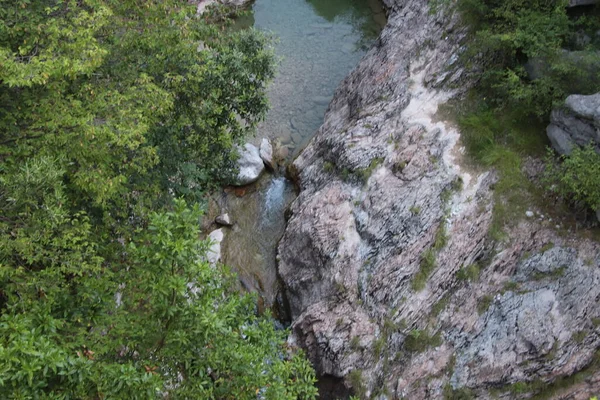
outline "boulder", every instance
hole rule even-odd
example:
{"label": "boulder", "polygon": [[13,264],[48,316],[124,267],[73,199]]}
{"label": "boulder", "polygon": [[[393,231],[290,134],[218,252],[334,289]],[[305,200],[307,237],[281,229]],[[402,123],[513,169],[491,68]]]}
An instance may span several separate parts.
{"label": "boulder", "polygon": [[587,96],[583,95],[572,95],[567,98],[564,108],[556,109],[551,113],[551,123],[547,128],[547,134],[554,149],[562,155],[569,155],[575,146],[584,146],[590,144],[595,146],[600,152],[600,93],[596,94]]}
{"label": "boulder", "polygon": [[568,7],[572,7],[583,6],[598,4],[598,0],[570,0],[569,3]]}
{"label": "boulder", "polygon": [[259,149],[253,145],[248,143],[242,148],[238,148],[239,154],[238,164],[239,170],[237,178],[234,185],[241,186],[255,182],[260,176],[265,168],[264,162],[260,155]]}
{"label": "boulder", "polygon": [[216,265],[217,263],[221,261],[221,243],[224,237],[224,233],[222,229],[217,229],[209,234],[208,239],[210,242],[210,246],[206,254],[206,258],[208,262],[212,265]]}
{"label": "boulder", "polygon": [[276,167],[276,163],[273,156],[273,147],[271,143],[267,138],[262,138],[260,146],[260,156],[266,166],[274,170]]}
{"label": "boulder", "polygon": [[231,226],[233,226],[233,222],[232,224],[229,214],[225,213],[226,214],[222,214],[216,217],[215,221],[218,225],[230,227]]}

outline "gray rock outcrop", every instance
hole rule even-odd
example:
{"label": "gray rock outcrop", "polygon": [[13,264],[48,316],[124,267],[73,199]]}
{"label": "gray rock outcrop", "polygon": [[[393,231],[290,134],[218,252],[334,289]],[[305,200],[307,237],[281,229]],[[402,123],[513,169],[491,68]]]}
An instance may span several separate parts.
{"label": "gray rock outcrop", "polygon": [[255,182],[260,176],[265,169],[265,166],[263,160],[260,155],[259,149],[253,145],[248,143],[242,148],[238,148],[239,156],[237,163],[239,170],[235,183],[235,185],[240,186],[246,185]]}
{"label": "gray rock outcrop", "polygon": [[572,95],[568,97],[563,108],[559,108],[554,110],[551,115],[551,123],[547,129],[547,134],[554,149],[561,154],[566,155],[570,154],[575,146],[585,146],[590,144],[595,146],[600,153],[600,93],[596,94],[587,96],[581,95]]}
{"label": "gray rock outcrop", "polygon": [[488,171],[473,171],[461,165],[463,154],[457,130],[437,117],[438,106],[468,87],[470,80],[457,64],[464,32],[449,14],[430,15],[426,0],[384,0],[390,11],[388,23],[377,43],[337,90],[320,129],[291,167],[301,192],[292,205],[288,225],[278,249],[280,275],[285,285],[293,320],[290,341],[305,349],[320,375],[344,379],[346,386],[362,387],[365,397],[393,399],[524,398],[535,392],[544,398],[587,399],[600,390],[600,375],[596,361],[600,338],[597,327],[600,320],[600,246],[588,238],[556,234],[552,221],[525,217],[507,232],[507,242],[492,242],[488,233],[493,221],[495,173]]}
{"label": "gray rock outcrop", "polygon": [[569,7],[586,6],[591,5],[598,4],[598,0],[569,0]]}

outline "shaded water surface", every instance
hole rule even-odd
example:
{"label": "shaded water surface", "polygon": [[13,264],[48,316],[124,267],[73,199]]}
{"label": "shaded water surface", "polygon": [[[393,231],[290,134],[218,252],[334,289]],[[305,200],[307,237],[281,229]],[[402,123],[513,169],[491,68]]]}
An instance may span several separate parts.
{"label": "shaded water surface", "polygon": [[[259,126],[254,143],[264,136],[280,143],[289,159],[297,154],[307,143],[322,123],[324,114],[338,84],[358,63],[369,45],[376,39],[386,21],[381,3],[376,0],[256,0],[252,7],[252,15],[240,23],[273,33],[277,41],[275,49],[276,55],[280,60],[277,76],[268,91],[271,107],[265,121]],[[243,285],[248,289],[259,291],[267,307],[275,303],[278,286],[276,267],[276,248],[285,228],[284,212],[294,198],[293,190],[289,182],[276,172],[265,176],[242,197],[231,192],[225,192],[222,206],[230,215],[235,226],[227,231],[223,245],[223,261],[238,271]]]}

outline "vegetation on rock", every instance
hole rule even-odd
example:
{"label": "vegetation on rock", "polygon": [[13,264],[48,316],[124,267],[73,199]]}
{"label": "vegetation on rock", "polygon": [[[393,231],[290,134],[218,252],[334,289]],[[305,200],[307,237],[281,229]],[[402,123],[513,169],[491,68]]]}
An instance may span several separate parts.
{"label": "vegetation on rock", "polygon": [[[560,107],[569,94],[592,94],[600,91],[600,79],[597,72],[600,61],[600,6],[592,6],[569,8],[567,0],[540,1],[536,0],[456,0],[456,6],[471,31],[468,47],[464,55],[465,63],[478,69],[481,74],[470,109],[461,111],[460,123],[468,150],[480,162],[497,168],[501,173],[499,185],[503,196],[520,196],[519,192],[526,191],[518,164],[522,154],[540,153],[544,146],[544,129],[553,108]],[[598,167],[598,160],[587,157],[585,163],[581,163],[583,153],[579,152],[571,157],[577,159],[562,167],[571,172],[578,183],[561,184],[562,190],[570,190],[567,196],[583,201],[588,208],[596,207],[589,197],[581,198],[581,177],[590,177]],[[442,0],[434,3],[434,12],[451,2]],[[505,215],[506,210],[498,210],[501,215],[495,226],[510,218]],[[592,184],[600,187],[600,176],[595,174]]]}

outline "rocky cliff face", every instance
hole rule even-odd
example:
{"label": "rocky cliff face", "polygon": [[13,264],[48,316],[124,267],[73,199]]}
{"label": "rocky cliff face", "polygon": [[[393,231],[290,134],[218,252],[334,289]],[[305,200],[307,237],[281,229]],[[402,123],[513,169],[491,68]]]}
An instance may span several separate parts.
{"label": "rocky cliff face", "polygon": [[293,164],[300,188],[299,196],[292,206],[287,230],[279,246],[280,274],[285,284],[293,318],[291,341],[305,349],[321,375],[341,378],[363,397],[424,399],[429,398],[517,398],[542,390],[542,398],[586,399],[600,388],[600,374],[596,370],[600,315],[600,248],[595,241],[559,235],[550,220],[534,212],[512,228],[505,243],[495,243],[487,238],[492,219],[494,174],[488,171],[474,172],[461,166],[460,134],[450,125],[436,119],[437,107],[458,93],[469,83],[457,62],[464,34],[451,14],[432,16],[425,0],[385,0],[390,11],[389,22],[380,39],[356,69],[342,82],[314,139]]}

